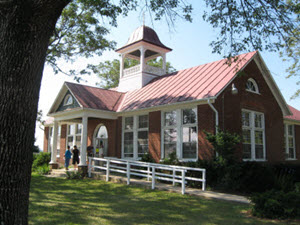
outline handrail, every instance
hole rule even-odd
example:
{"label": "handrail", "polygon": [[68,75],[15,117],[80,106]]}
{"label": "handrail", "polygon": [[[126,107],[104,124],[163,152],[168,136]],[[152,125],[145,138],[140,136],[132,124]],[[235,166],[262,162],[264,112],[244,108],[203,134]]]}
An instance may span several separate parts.
{"label": "handrail", "polygon": [[[126,174],[127,179],[127,183],[129,186],[130,182],[131,175],[148,178],[147,179],[149,182],[152,178],[152,189],[155,189],[155,180],[163,180],[172,182],[173,186],[176,183],[181,183],[182,190],[182,194],[186,193],[185,192],[185,186],[186,180],[190,180],[195,181],[202,182],[202,190],[205,191],[206,181],[206,169],[200,168],[195,168],[179,166],[159,164],[155,163],[150,163],[130,160],[111,158],[103,158],[89,157],[89,161],[88,174],[91,178],[91,171],[97,169],[106,171],[106,181],[109,181],[110,173],[111,172]],[[202,173],[202,178],[190,177],[186,176],[187,171],[198,171]],[[172,174],[165,172],[171,170]],[[103,162],[106,163],[104,166]],[[100,163],[95,163],[98,161]]]}

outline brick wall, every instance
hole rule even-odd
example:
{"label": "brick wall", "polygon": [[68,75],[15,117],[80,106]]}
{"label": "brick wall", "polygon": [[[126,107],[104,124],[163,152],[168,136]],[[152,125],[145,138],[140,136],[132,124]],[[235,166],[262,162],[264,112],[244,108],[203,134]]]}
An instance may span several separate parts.
{"label": "brick wall", "polygon": [[161,158],[161,111],[156,111],[154,112],[150,112],[149,115],[149,136],[148,134],[149,140],[148,144],[149,146],[149,153],[156,162],[159,162]]}
{"label": "brick wall", "polygon": [[[253,60],[244,70],[244,72],[237,76],[234,81],[221,93],[216,101],[215,106],[219,113],[220,128],[242,135],[241,110],[246,109],[263,113],[265,117],[265,129],[266,151],[266,157],[268,162],[273,163],[284,161],[283,138],[283,115],[281,109],[259,70]],[[258,85],[260,94],[252,93],[245,90],[246,83],[249,78],[253,78]],[[238,95],[232,95],[231,90],[231,84],[234,83],[238,91]],[[242,146],[239,144],[237,154],[241,160],[242,154]]]}
{"label": "brick wall", "polygon": [[212,158],[213,154],[212,147],[210,143],[206,140],[206,136],[204,132],[204,131],[212,133],[215,133],[215,114],[213,110],[211,109],[209,105],[205,104],[206,105],[198,105],[197,109],[198,111],[198,158],[202,160],[207,160]]}

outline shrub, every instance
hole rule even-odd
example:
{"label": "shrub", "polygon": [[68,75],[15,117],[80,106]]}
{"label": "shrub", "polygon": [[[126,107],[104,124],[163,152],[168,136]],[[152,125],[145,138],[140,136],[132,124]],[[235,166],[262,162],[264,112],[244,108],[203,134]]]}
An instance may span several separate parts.
{"label": "shrub", "polygon": [[38,172],[38,174],[43,175],[49,174],[50,170],[49,166],[46,164],[43,165],[38,167],[37,166],[36,172]]}
{"label": "shrub", "polygon": [[216,134],[209,133],[204,131],[206,135],[206,139],[211,143],[214,149],[214,151],[218,154],[217,159],[222,162],[226,164],[227,163],[231,163],[235,161],[236,161],[234,153],[235,153],[235,148],[237,144],[241,141],[240,135],[226,131],[224,131],[218,130],[218,133]]}
{"label": "shrub", "polygon": [[149,153],[147,153],[143,155],[141,159],[142,163],[143,162],[155,163],[155,161]]}
{"label": "shrub", "polygon": [[299,209],[300,201],[300,193],[295,192],[291,192],[285,193],[282,191],[272,190],[264,193],[256,194],[250,198],[253,204],[252,213],[253,215],[264,218],[277,219],[283,219],[300,217],[300,207]]}
{"label": "shrub", "polygon": [[37,171],[37,168],[41,166],[48,165],[50,161],[51,158],[50,153],[46,153],[42,152],[33,156],[33,160],[34,160],[32,165],[32,169],[33,171]]}
{"label": "shrub", "polygon": [[66,174],[67,175],[66,179],[83,179],[83,177],[84,177],[82,172],[76,171],[70,172],[72,171],[67,171]]}
{"label": "shrub", "polygon": [[168,157],[169,158],[164,158],[162,162],[162,164],[173,165],[179,165],[180,163],[177,157],[176,152],[173,152],[169,154]]}

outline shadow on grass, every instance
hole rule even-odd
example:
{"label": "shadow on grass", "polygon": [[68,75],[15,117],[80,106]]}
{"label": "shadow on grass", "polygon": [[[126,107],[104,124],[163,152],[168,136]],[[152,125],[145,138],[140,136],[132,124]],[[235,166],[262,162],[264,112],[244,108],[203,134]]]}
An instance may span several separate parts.
{"label": "shadow on grass", "polygon": [[265,222],[246,217],[241,212],[249,209],[248,206],[235,203],[197,198],[195,197],[160,191],[154,191],[147,189],[95,180],[86,179],[84,180],[70,180],[37,176],[32,176],[30,200],[29,217],[29,223],[33,224],[113,224],[119,225],[130,224],[268,224],[270,222]]}

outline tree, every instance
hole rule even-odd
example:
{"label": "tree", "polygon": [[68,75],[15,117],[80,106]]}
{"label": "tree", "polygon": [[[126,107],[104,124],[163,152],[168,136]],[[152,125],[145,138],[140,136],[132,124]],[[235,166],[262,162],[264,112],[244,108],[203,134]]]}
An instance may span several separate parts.
{"label": "tree", "polygon": [[[100,79],[101,79],[100,83],[96,83],[101,87],[107,89],[117,87],[119,83],[120,61],[116,59],[115,59],[111,61],[100,62],[97,66],[89,65],[89,68],[96,74],[97,74]],[[126,58],[124,62],[124,68],[128,68],[139,64],[140,63],[136,60]],[[162,68],[162,64],[163,62],[161,58],[159,60],[155,59],[151,60],[149,60],[148,65]],[[174,67],[172,66],[171,66],[170,62],[166,62],[166,71],[167,73],[171,73],[176,71]]]}
{"label": "tree", "polygon": [[[292,62],[291,67],[288,68],[289,76],[299,76],[299,67],[300,23],[300,2],[293,0],[283,1],[279,0],[205,0],[208,10],[204,13],[203,18],[219,31],[217,39],[211,42],[213,52],[221,54],[225,57],[231,57],[237,55],[242,52],[257,50],[263,51],[264,50],[281,52],[281,55]],[[299,96],[300,90],[299,88],[294,97]]]}
{"label": "tree", "polygon": [[[116,17],[120,14],[126,15],[129,10],[135,9],[136,0],[121,0],[118,5],[108,0],[13,0],[0,0],[0,97],[0,175],[1,179],[0,186],[0,224],[27,224],[30,180],[31,175],[32,151],[34,144],[35,121],[37,116],[37,109],[40,87],[45,59],[52,64],[58,58],[64,58],[68,60],[73,60],[79,55],[90,56],[95,53],[100,55],[103,50],[112,47],[112,43],[105,40],[100,34],[93,39],[90,33],[94,31],[97,35],[99,30],[103,30],[102,35],[106,32],[103,26],[96,26],[101,18],[107,18],[109,25],[116,26]],[[175,17],[180,12],[186,19],[190,19],[189,15],[191,11],[188,5],[183,5],[180,0],[165,1],[151,0],[146,2],[146,8],[153,12],[157,19],[167,16]],[[56,26],[59,17],[62,21]]]}

